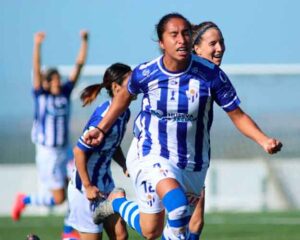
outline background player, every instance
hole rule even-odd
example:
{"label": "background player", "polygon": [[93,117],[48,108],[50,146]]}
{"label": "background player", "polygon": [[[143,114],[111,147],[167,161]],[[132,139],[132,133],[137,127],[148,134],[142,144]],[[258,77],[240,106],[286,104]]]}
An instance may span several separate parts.
{"label": "background player", "polygon": [[[15,201],[12,211],[12,216],[13,220],[17,221],[27,205],[45,206],[49,207],[62,204],[66,197],[65,186],[66,188],[66,173],[67,155],[69,144],[70,95],[79,77],[82,68],[86,60],[88,44],[88,31],[80,31],[81,43],[75,66],[72,71],[68,80],[64,83],[61,82],[61,77],[57,69],[53,68],[48,69],[44,74],[41,69],[41,47],[46,35],[44,32],[37,32],[34,36],[33,61],[33,91],[35,111],[32,132],[32,140],[35,145],[36,155],[36,161],[38,172],[38,178],[45,190],[37,194],[28,195],[26,194],[18,194]],[[72,229],[65,225],[64,233],[71,233]]]}
{"label": "background player", "polygon": [[[131,71],[130,67],[121,63],[117,63],[110,66],[104,74],[102,83],[89,86],[83,92],[81,96],[84,106],[91,103],[95,99],[102,88],[106,88],[112,100],[107,101],[97,107],[84,128],[83,134],[74,148],[74,154],[76,167],[68,188],[68,197],[70,209],[69,222],[72,226],[80,232],[80,239],[85,240],[97,240],[102,239],[102,235],[103,225],[94,224],[92,217],[94,207],[103,197],[107,196],[115,187],[110,167],[112,157],[120,165],[126,174],[126,169],[125,158],[121,149],[120,145],[123,138],[130,115],[129,108],[124,112],[111,127],[105,136],[104,143],[96,147],[92,147],[84,143],[83,139],[86,132],[96,127],[105,115],[111,103],[122,87],[127,85],[128,78]],[[106,231],[110,239],[127,239],[126,223],[121,219],[119,215],[111,215],[103,224]]]}

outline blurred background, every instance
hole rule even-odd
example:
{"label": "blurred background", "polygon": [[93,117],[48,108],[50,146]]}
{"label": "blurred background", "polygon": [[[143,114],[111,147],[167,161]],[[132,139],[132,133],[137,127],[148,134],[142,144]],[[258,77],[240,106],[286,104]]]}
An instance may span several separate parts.
{"label": "blurred background", "polygon": [[[227,116],[219,107],[215,105],[215,117],[212,129],[212,157],[206,185],[207,196],[206,205],[207,211],[271,211],[300,209],[300,189],[298,185],[300,178],[300,60],[299,1],[295,0],[209,1],[192,0],[188,1],[173,0],[157,1],[116,0],[112,1],[92,0],[87,1],[71,0],[58,1],[12,0],[8,1],[2,0],[0,4],[0,137],[0,194],[1,198],[0,215],[8,215],[15,193],[20,191],[34,192],[37,188],[34,158],[34,146],[31,142],[30,135],[33,116],[33,99],[31,95],[31,82],[33,34],[38,31],[45,31],[47,35],[42,48],[42,63],[46,66],[58,66],[65,79],[75,61],[80,42],[79,29],[86,29],[90,32],[88,59],[78,84],[72,94],[72,107],[71,126],[72,144],[75,144],[87,119],[96,105],[82,108],[78,97],[80,92],[86,86],[100,81],[105,67],[115,62],[123,62],[134,66],[138,63],[148,61],[160,54],[155,33],[155,25],[163,15],[172,12],[179,12],[196,24],[206,20],[214,21],[221,29],[225,38],[226,50],[222,67],[226,71],[233,83],[242,102],[241,106],[258,124],[268,135],[276,137],[283,142],[284,147],[280,153],[273,156],[268,155],[258,146],[240,134],[234,127]],[[131,105],[132,117],[122,146],[126,153],[132,137],[131,126],[140,106],[140,98]],[[133,197],[129,180],[122,177],[116,168],[117,183],[124,184],[129,193],[129,197]],[[44,214],[48,211],[31,208],[25,214]],[[108,97],[103,91],[96,104]]]}

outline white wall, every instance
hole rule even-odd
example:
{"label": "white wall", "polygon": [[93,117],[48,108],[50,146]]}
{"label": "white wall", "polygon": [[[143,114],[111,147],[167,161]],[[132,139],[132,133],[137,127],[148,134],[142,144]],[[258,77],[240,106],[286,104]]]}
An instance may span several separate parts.
{"label": "white wall", "polygon": [[[281,210],[293,207],[300,208],[300,188],[297,186],[300,181],[300,159],[286,160],[275,160],[270,164],[262,160],[213,160],[208,172],[206,184],[206,211],[220,211],[224,210],[245,211],[276,210]],[[37,177],[34,165],[0,165],[0,197],[1,201],[0,208],[0,215],[9,215],[15,196],[17,192],[33,193],[37,191],[39,187],[36,180]],[[119,167],[113,166],[113,172],[117,186],[123,186],[127,191],[127,197],[134,200],[134,194],[132,190],[130,179],[125,177]],[[26,215],[39,214],[47,214],[50,209],[42,208],[28,207],[25,212]],[[66,206],[65,205],[49,211],[54,213],[64,213]]]}

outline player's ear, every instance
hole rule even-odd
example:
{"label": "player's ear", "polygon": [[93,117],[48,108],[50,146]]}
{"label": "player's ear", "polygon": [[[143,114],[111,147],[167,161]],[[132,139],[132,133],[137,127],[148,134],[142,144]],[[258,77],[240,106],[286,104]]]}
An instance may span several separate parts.
{"label": "player's ear", "polygon": [[196,54],[197,55],[201,55],[201,49],[198,45],[194,45],[194,47],[193,47]]}
{"label": "player's ear", "polygon": [[116,93],[117,94],[119,91],[121,87],[118,83],[114,82],[112,82],[112,85],[111,87],[114,97]]}
{"label": "player's ear", "polygon": [[162,50],[166,50],[165,49],[164,45],[162,41],[159,41],[159,45]]}

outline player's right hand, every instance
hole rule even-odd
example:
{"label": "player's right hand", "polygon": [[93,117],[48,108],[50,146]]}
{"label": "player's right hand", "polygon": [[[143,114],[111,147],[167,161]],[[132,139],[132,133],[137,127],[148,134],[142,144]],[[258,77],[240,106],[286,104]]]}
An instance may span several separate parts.
{"label": "player's right hand", "polygon": [[96,186],[91,185],[87,187],[86,190],[86,196],[88,200],[93,201],[97,200],[99,199],[100,191]]}
{"label": "player's right hand", "polygon": [[88,131],[84,134],[84,139],[85,143],[86,143],[91,146],[95,147],[99,145],[102,141],[104,136],[98,129],[94,128]]}

